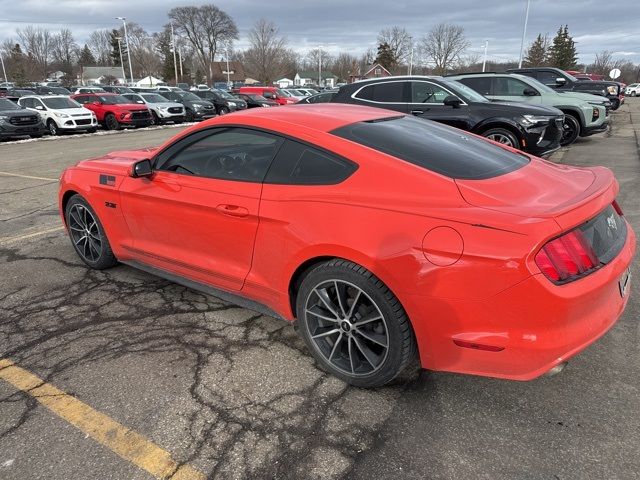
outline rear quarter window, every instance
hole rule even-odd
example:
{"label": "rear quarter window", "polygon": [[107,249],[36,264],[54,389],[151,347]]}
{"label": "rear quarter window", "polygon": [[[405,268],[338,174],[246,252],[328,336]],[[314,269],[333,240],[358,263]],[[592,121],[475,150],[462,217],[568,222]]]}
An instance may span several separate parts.
{"label": "rear quarter window", "polygon": [[487,179],[514,171],[529,163],[529,159],[525,154],[513,153],[482,139],[468,134],[462,131],[426,120],[405,116],[379,120],[354,123],[332,130],[332,134],[376,150],[453,179]]}

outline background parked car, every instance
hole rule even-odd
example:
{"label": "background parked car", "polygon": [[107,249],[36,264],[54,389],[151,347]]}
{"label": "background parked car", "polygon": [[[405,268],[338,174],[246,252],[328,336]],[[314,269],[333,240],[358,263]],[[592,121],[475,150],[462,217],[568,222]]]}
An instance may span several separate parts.
{"label": "background parked car", "polygon": [[191,86],[187,83],[177,83],[176,86],[177,87],[183,90],[188,91],[190,87]]}
{"label": "background parked car", "polygon": [[472,89],[458,82],[440,77],[407,76],[403,77],[379,78],[361,81],[343,86],[331,99],[331,103],[352,103],[389,109],[411,114],[442,123],[478,134],[503,144],[537,155],[544,155],[558,149],[563,129],[564,116],[561,111],[555,108],[514,103],[492,102]]}
{"label": "background parked car", "polygon": [[45,125],[50,135],[54,136],[64,131],[76,131],[92,133],[97,131],[98,125],[97,117],[93,112],[67,96],[57,96],[50,95],[46,96],[29,96],[21,97],[18,102],[21,106],[40,114]]}
{"label": "background parked car", "polygon": [[240,94],[240,93],[236,95],[247,103],[247,108],[266,107],[272,107],[280,105],[272,100],[267,99],[261,95],[255,94]]}
{"label": "background parked car", "polygon": [[555,107],[561,110],[565,115],[561,145],[565,146],[571,144],[580,136],[584,137],[606,131],[608,123],[606,108],[603,104],[604,97],[573,92],[560,93],[541,83],[535,79],[524,75],[501,73],[473,73],[475,74],[454,75],[446,77],[464,84],[484,96],[492,100],[513,101],[524,102],[529,104]]}
{"label": "background parked car", "polygon": [[15,101],[20,98],[24,96],[33,95],[35,94],[35,87],[33,90],[29,89],[11,89],[7,91],[6,96],[6,97],[11,99]]}
{"label": "background parked car", "polygon": [[302,92],[307,96],[315,95],[316,94],[320,92],[316,90],[311,88],[296,88],[296,90]]}
{"label": "background parked car", "polygon": [[247,108],[246,102],[220,90],[214,89],[216,90],[196,91],[192,92],[199,97],[208,101],[214,104],[217,114],[222,115],[238,110],[242,110]]}
{"label": "background parked car", "polygon": [[4,98],[0,98],[0,138],[7,138],[23,136],[29,136],[32,138],[39,138],[47,131],[41,117],[38,113],[29,111],[12,101]]}
{"label": "background parked car", "polygon": [[160,94],[169,100],[182,104],[185,108],[185,120],[188,122],[198,121],[216,117],[216,111],[214,105],[210,102],[199,97],[192,92],[178,91],[170,91],[168,92],[161,92]]}
{"label": "background parked car", "polygon": [[640,83],[634,83],[627,85],[625,89],[625,94],[630,96],[633,97],[640,95]]}
{"label": "background parked car", "polygon": [[306,93],[300,91],[295,89],[288,88],[286,89],[282,89],[282,91],[288,94],[293,98],[294,98],[299,101],[303,99],[308,96]]}
{"label": "background parked car", "polygon": [[130,87],[122,86],[110,85],[106,85],[101,87],[104,91],[112,93],[122,94],[129,93],[133,93],[133,91]]}
{"label": "background parked car", "polygon": [[99,93],[103,93],[106,91],[101,87],[79,87],[72,93],[75,94],[86,94]]}
{"label": "background parked car", "polygon": [[96,114],[97,120],[109,130],[115,130],[125,127],[142,127],[149,126],[152,122],[152,118],[148,108],[145,106],[133,103],[122,95],[103,92],[105,93],[96,93],[73,95],[72,98]]}
{"label": "background parked car", "polygon": [[287,95],[280,89],[275,87],[255,86],[248,87],[244,86],[233,90],[234,93],[251,94],[258,94],[270,100],[276,101],[280,105],[284,105],[296,103],[297,100]]}
{"label": "background parked car", "polygon": [[306,97],[298,102],[300,104],[329,103],[338,91],[337,89],[334,90],[329,90],[325,91]]}
{"label": "background parked car", "polygon": [[157,93],[127,93],[122,95],[133,103],[146,105],[149,109],[152,116],[152,124],[162,124],[170,121],[176,123],[183,123],[185,116],[185,111],[184,106],[180,103],[169,101],[163,96]]}
{"label": "background parked car", "polygon": [[64,87],[58,86],[40,86],[35,89],[35,93],[38,95],[64,95],[68,96],[72,93]]}

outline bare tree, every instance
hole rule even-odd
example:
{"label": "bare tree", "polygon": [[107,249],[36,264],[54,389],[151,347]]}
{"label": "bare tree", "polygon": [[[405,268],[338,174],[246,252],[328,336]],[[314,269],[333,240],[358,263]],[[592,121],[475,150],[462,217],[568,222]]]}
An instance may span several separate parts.
{"label": "bare tree", "polygon": [[45,28],[29,25],[22,29],[16,31],[21,42],[27,53],[34,61],[40,75],[45,79],[47,75],[47,70],[51,53],[52,34]]}
{"label": "bare tree", "polygon": [[423,61],[434,63],[434,72],[439,75],[444,74],[458,63],[461,56],[470,45],[465,36],[463,27],[450,24],[441,23],[432,28],[431,31],[422,38],[420,44],[420,49],[423,56]]}
{"label": "bare tree", "polygon": [[327,51],[320,48],[316,48],[309,51],[305,56],[303,60],[303,68],[306,70],[317,70],[319,66],[320,60],[322,61],[321,66],[323,71],[331,71],[335,60],[333,56]]}
{"label": "bare tree", "polygon": [[61,69],[67,73],[72,73],[73,62],[78,46],[75,42],[72,32],[68,29],[61,29],[58,33],[53,35],[52,42],[52,59],[59,64]]}
{"label": "bare tree", "polygon": [[613,58],[613,51],[605,50],[596,54],[594,62],[589,68],[590,72],[598,74],[607,75],[612,68],[614,68],[615,62]]}
{"label": "bare tree", "polygon": [[250,48],[246,50],[244,56],[246,64],[245,67],[255,78],[266,84],[270,84],[285,72],[286,68],[283,59],[290,54],[287,45],[286,39],[280,36],[277,26],[274,23],[263,19],[258,20],[249,34]]}
{"label": "bare tree", "polygon": [[112,47],[111,44],[111,31],[107,29],[92,31],[87,43],[93,54],[97,63],[104,66],[108,66],[112,65],[111,56]]}
{"label": "bare tree", "polygon": [[357,75],[357,66],[358,60],[355,56],[345,52],[340,52],[337,56],[333,64],[332,72],[339,78],[339,81],[345,82],[349,80],[350,75]]}
{"label": "bare tree", "polygon": [[208,82],[212,81],[213,73],[213,62],[218,49],[222,44],[238,39],[238,29],[232,18],[213,4],[198,6],[177,7],[171,10],[168,15],[178,31],[186,36],[207,75]]}
{"label": "bare tree", "polygon": [[[140,25],[134,22],[127,23],[127,37],[126,47],[123,43],[123,49],[129,48],[132,59],[132,63],[135,73],[141,77],[145,77],[149,75],[158,75],[162,68],[162,60],[156,47],[158,42],[158,34],[151,35]],[[122,26],[117,30],[119,38],[124,38],[124,30]]]}
{"label": "bare tree", "polygon": [[405,28],[397,26],[393,26],[389,28],[382,29],[378,35],[378,44],[388,44],[393,55],[394,64],[399,64],[408,63],[411,51],[413,41],[411,36]]}

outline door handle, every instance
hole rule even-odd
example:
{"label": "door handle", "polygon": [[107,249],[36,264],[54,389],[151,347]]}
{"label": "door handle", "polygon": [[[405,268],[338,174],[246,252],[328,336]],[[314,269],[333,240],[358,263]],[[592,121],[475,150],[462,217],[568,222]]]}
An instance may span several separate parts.
{"label": "door handle", "polygon": [[216,207],[216,209],[219,213],[230,216],[239,217],[245,217],[249,215],[249,211],[245,208],[237,205],[221,204]]}
{"label": "door handle", "polygon": [[411,110],[410,113],[417,116],[420,115],[422,115],[427,111],[423,110]]}

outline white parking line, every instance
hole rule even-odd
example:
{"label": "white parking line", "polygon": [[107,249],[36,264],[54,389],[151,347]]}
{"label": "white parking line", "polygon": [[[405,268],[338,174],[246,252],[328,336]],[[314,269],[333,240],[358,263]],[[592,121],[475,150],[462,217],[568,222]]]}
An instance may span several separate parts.
{"label": "white parking line", "polygon": [[65,226],[60,226],[53,227],[27,234],[7,237],[0,237],[0,246],[6,246],[14,243],[20,241],[40,236],[59,231],[65,230]]}
{"label": "white parking line", "polygon": [[55,178],[42,177],[26,175],[4,172],[0,171],[0,175],[15,177],[30,179],[41,180],[50,181],[54,182],[59,180]]}

